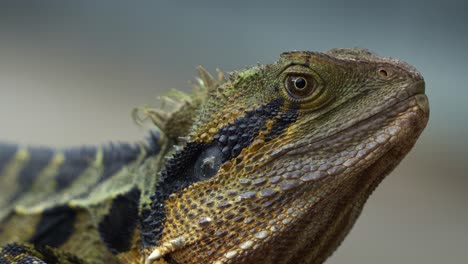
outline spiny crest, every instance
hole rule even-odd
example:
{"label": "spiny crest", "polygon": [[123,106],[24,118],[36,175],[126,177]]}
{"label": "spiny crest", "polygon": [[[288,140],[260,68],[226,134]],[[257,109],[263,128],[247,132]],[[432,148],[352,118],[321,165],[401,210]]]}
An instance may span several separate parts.
{"label": "spiny crest", "polygon": [[172,89],[164,96],[159,97],[162,106],[158,107],[145,106],[135,108],[132,113],[133,118],[136,123],[141,125],[148,120],[166,134],[166,136],[176,142],[180,141],[180,137],[186,137],[194,122],[198,111],[208,98],[222,83],[226,82],[225,76],[223,72],[216,68],[218,78],[215,78],[205,69],[201,66],[197,67],[198,75],[191,84],[193,92],[189,94],[179,90]]}
{"label": "spiny crest", "polygon": [[259,75],[263,74],[265,67],[263,64],[258,66],[250,67],[240,71],[236,71],[229,74],[229,80],[221,84],[209,94],[209,98],[198,111],[198,114],[190,132],[189,138],[196,141],[201,139],[201,141],[214,135],[218,129],[225,125],[233,123],[236,118],[243,116],[250,106],[253,107],[258,107],[259,99],[256,97],[258,88],[262,87],[261,83],[263,78]]}

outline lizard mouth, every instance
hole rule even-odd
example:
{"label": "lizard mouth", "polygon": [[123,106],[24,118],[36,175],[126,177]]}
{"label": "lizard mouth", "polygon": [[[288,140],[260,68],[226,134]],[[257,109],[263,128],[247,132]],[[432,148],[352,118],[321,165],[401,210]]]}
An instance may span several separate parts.
{"label": "lizard mouth", "polygon": [[[402,87],[401,91],[397,93],[395,97],[391,98],[385,102],[381,105],[376,107],[360,116],[361,117],[352,122],[347,126],[341,129],[344,130],[351,129],[354,127],[361,127],[365,123],[377,117],[383,116],[390,112],[399,112],[401,113],[407,110],[410,106],[409,101],[416,100],[417,105],[426,115],[426,119],[428,118],[429,110],[429,106],[427,97],[425,94],[425,84],[424,80],[419,80],[411,84],[406,87]],[[329,137],[337,136],[335,135],[341,131],[338,131]]]}

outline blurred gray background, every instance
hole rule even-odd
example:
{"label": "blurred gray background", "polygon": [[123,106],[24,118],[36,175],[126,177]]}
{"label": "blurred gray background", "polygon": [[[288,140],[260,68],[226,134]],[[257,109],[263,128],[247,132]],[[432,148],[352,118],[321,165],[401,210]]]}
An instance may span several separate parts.
{"label": "blurred gray background", "polygon": [[57,146],[102,143],[112,140],[138,140],[144,133],[131,122],[130,111],[134,106],[158,105],[157,96],[170,88],[189,90],[188,81],[193,78],[196,66],[200,64],[213,72],[216,67],[229,71],[258,63],[270,63],[276,60],[280,52],[291,50],[325,50],[337,47],[366,47],[382,55],[400,58],[415,66],[424,74],[431,106],[431,118],[428,126],[415,148],[396,170],[377,188],[349,237],[327,263],[466,263],[468,246],[467,174],[468,168],[468,124],[467,53],[468,41],[468,5],[466,1],[349,1],[269,1],[257,2],[236,0],[225,3],[221,1],[188,1],[184,4],[164,1],[0,1],[0,140]]}

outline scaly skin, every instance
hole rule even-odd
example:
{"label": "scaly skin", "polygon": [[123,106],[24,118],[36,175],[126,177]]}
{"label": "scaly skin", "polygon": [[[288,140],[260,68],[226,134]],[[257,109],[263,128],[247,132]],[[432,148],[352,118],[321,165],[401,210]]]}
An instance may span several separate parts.
{"label": "scaly skin", "polygon": [[[171,113],[145,108],[144,112],[161,130],[157,147],[141,147],[148,155],[139,155],[139,160],[123,161],[125,165],[102,181],[88,180],[98,186],[91,190],[70,188],[75,195],[65,199],[52,189],[42,195],[48,202],[31,202],[32,198],[41,196],[24,188],[17,188],[6,197],[16,197],[18,192],[26,198],[17,198],[0,212],[0,243],[29,242],[35,245],[11,244],[3,249],[0,259],[10,263],[30,257],[54,259],[64,263],[76,262],[179,263],[323,263],[339,245],[353,225],[369,195],[387,174],[393,170],[413,146],[428,121],[429,109],[422,76],[411,66],[398,60],[379,57],[363,49],[335,49],[325,53],[307,52],[285,52],[275,64],[253,67],[234,74],[227,80],[220,74],[218,82],[201,69],[199,93],[179,101],[178,110]],[[52,229],[44,228],[48,222],[73,229],[66,235],[51,235]],[[13,158],[9,163],[11,180],[22,166]],[[95,168],[107,168],[110,164],[94,162]],[[182,146],[176,150],[170,147],[175,143]],[[159,162],[164,155],[170,156],[165,162]],[[98,172],[93,179],[103,179]],[[39,246],[54,246],[45,250]],[[47,179],[43,172],[41,180]]]}

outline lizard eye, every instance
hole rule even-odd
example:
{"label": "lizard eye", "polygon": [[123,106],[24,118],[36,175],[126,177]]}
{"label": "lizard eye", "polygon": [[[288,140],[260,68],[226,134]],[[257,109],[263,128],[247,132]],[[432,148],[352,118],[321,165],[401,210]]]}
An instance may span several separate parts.
{"label": "lizard eye", "polygon": [[303,75],[291,75],[293,76],[288,76],[285,81],[285,83],[286,89],[289,95],[290,96],[295,99],[300,99],[306,97],[310,95],[316,90],[317,84],[315,80],[312,77]]}
{"label": "lizard eye", "polygon": [[316,109],[323,106],[333,98],[332,89],[326,89],[329,88],[319,74],[311,69],[302,65],[292,65],[284,70],[280,77],[280,81],[282,85],[280,90],[280,94],[283,98],[304,110]]}

